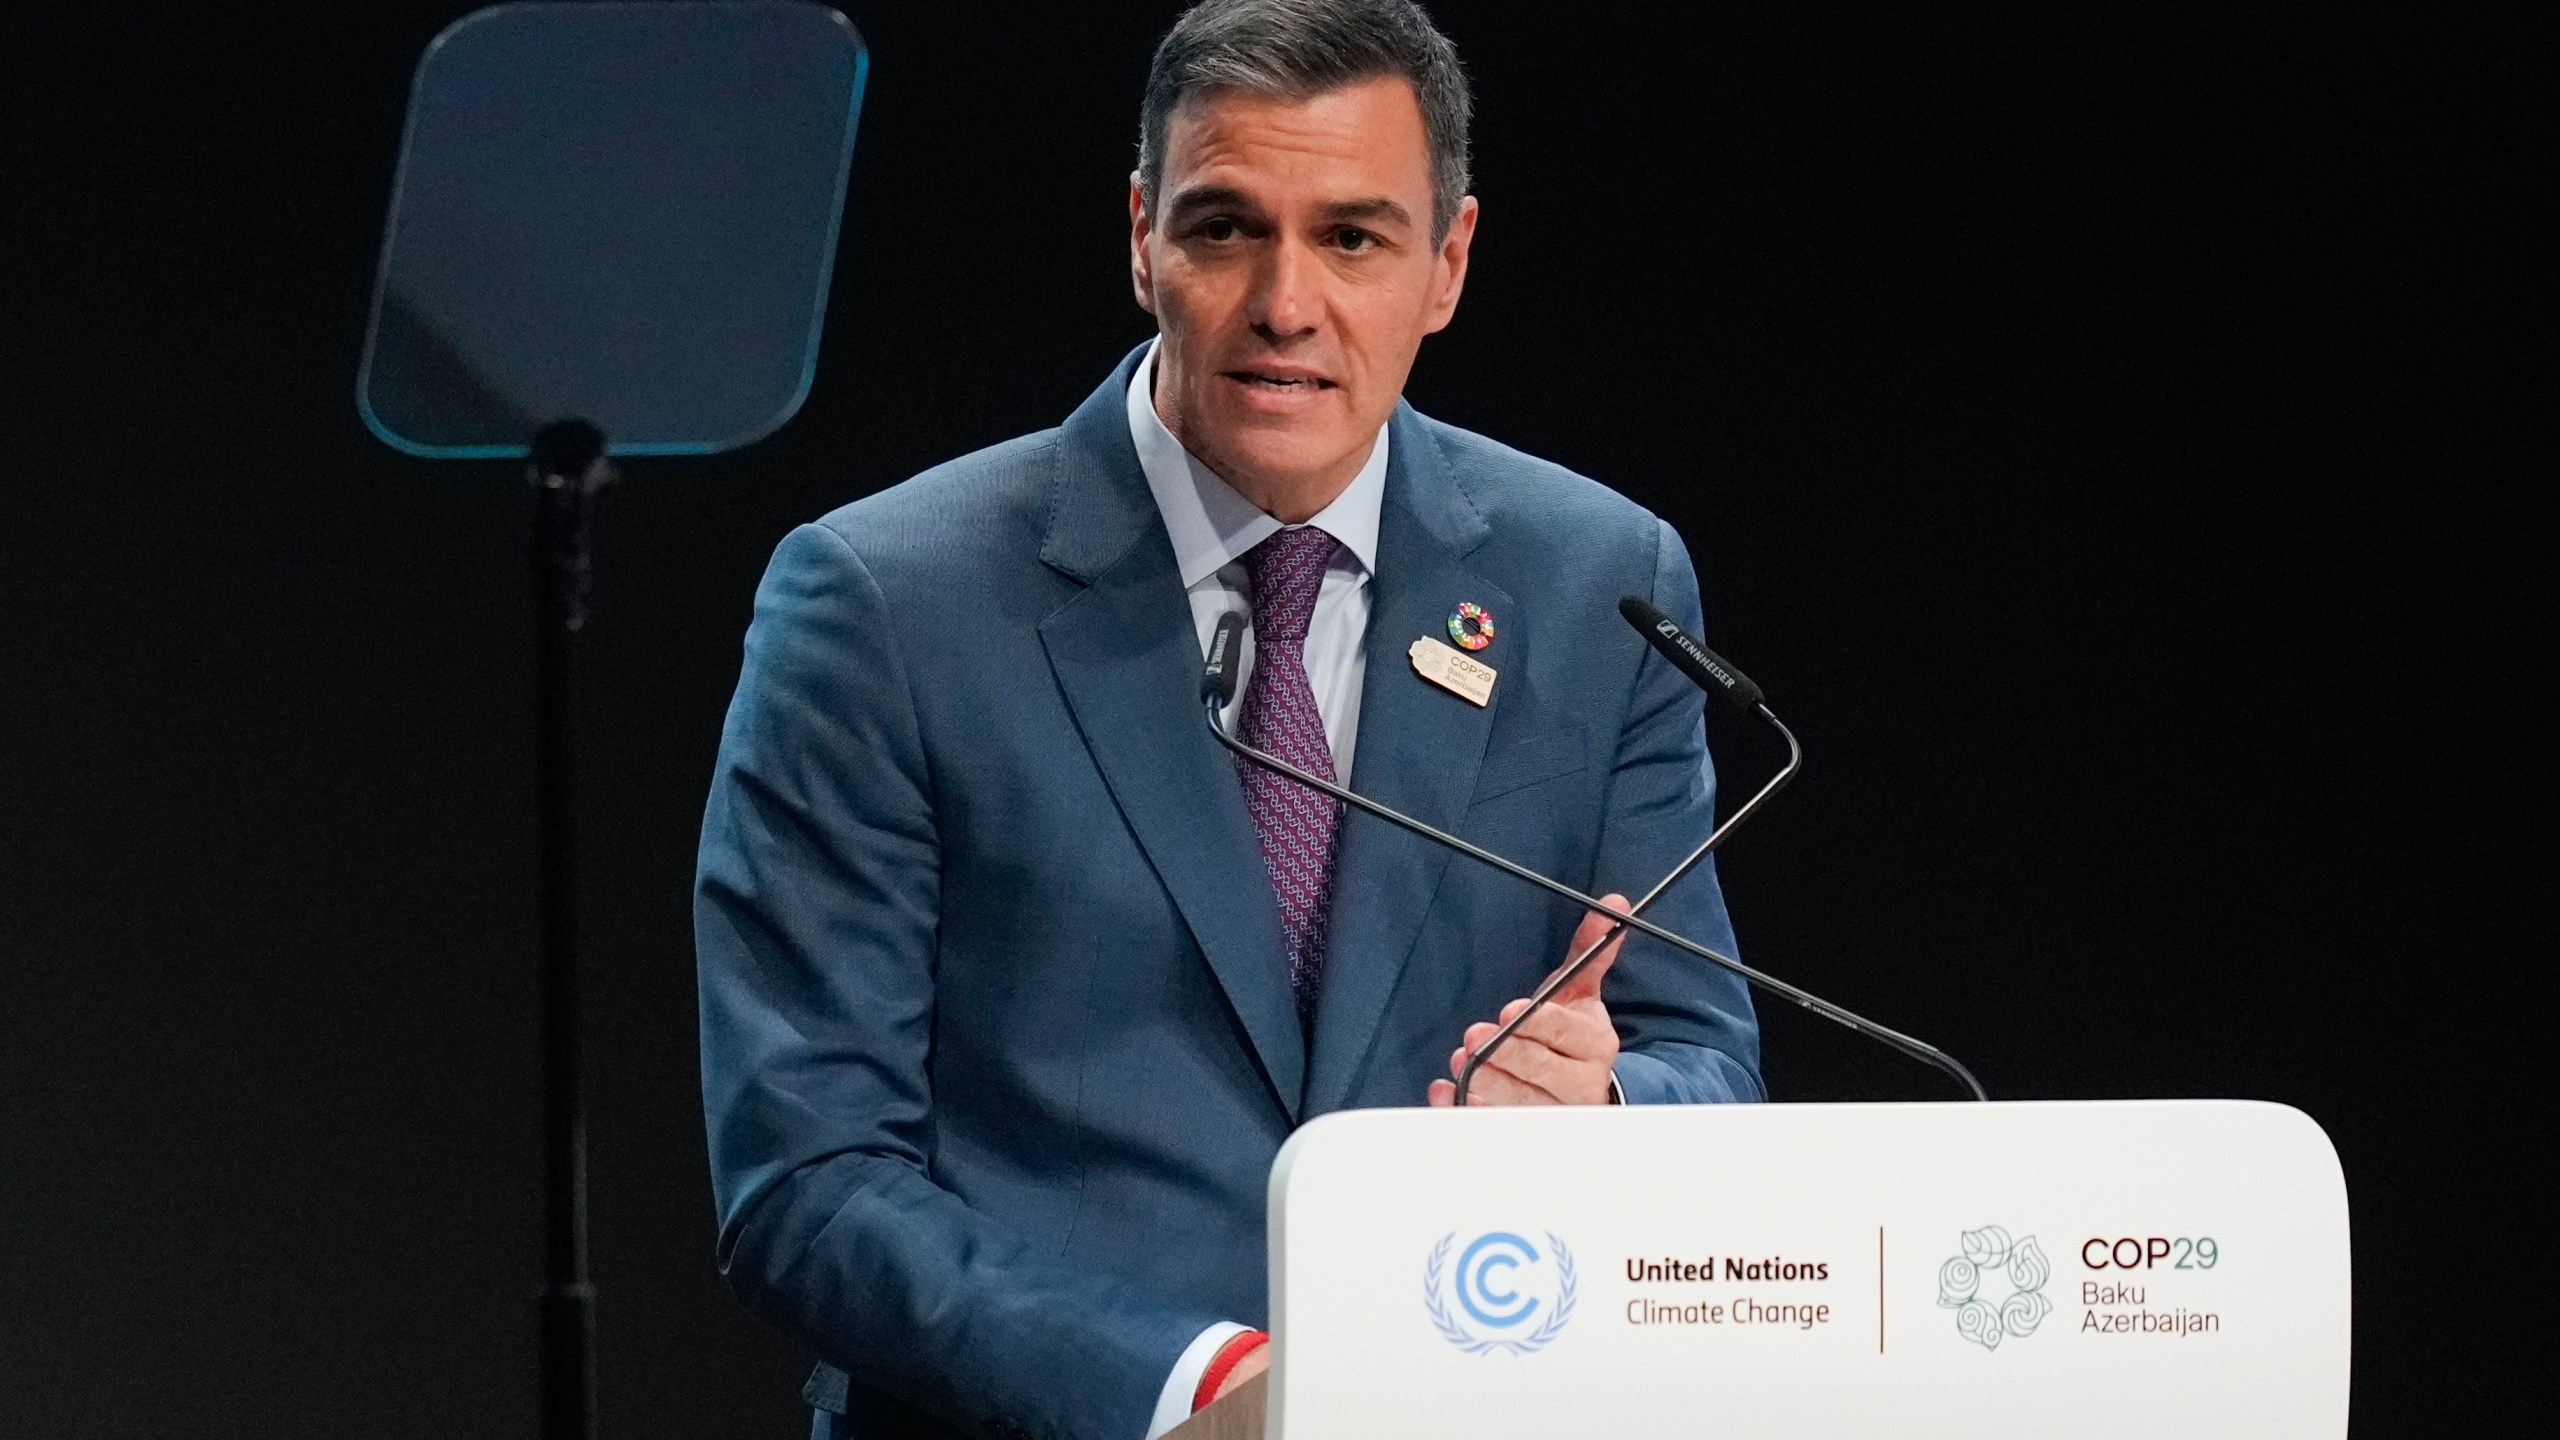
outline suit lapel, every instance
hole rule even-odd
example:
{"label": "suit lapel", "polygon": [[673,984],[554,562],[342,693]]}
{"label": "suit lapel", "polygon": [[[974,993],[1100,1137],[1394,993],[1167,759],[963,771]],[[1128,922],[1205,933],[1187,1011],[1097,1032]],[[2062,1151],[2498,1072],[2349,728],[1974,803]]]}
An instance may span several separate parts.
{"label": "suit lapel", "polygon": [[[1447,640],[1446,619],[1460,600],[1484,604],[1506,628],[1513,623],[1508,596],[1467,566],[1467,555],[1487,537],[1487,527],[1455,486],[1433,438],[1409,406],[1400,406],[1393,422],[1352,787],[1388,806],[1444,829],[1456,831],[1473,794],[1505,682],[1497,680],[1491,704],[1480,708],[1416,675],[1405,652],[1416,637]],[[1357,1080],[1453,852],[1355,811],[1345,816],[1338,857],[1327,966],[1314,1033],[1305,1109],[1310,1116],[1340,1107]],[[1486,656],[1501,671],[1500,655]]]}
{"label": "suit lapel", "polygon": [[1207,733],[1197,699],[1203,658],[1173,552],[1129,437],[1124,406],[1135,354],[1069,420],[1058,441],[1056,493],[1042,559],[1088,585],[1041,623],[1040,632],[1051,668],[1105,782],[1203,952],[1249,1038],[1276,1099],[1295,1122],[1304,1085],[1306,1046],[1287,982],[1277,908],[1233,762]]}

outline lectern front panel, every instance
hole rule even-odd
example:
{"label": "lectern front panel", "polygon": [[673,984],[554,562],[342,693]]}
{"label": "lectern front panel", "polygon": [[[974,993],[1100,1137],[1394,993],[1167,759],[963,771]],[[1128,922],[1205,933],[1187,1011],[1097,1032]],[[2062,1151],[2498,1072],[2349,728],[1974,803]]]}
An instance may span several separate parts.
{"label": "lectern front panel", "polygon": [[2339,1439],[2346,1431],[2351,1317],[2347,1203],[2335,1152],[2314,1122],[2289,1107],[2238,1101],[1353,1112],[1313,1122],[1284,1151],[1272,1177],[1273,1434],[1286,1437],[1465,1435],[1474,1440],[1565,1435],[2191,1437]]}

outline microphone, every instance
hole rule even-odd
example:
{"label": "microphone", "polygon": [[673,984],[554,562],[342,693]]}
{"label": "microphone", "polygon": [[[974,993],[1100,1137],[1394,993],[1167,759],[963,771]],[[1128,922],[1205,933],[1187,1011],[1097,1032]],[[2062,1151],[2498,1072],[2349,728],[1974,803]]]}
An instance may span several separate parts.
{"label": "microphone", "polygon": [[[1622,911],[1570,887],[1229,736],[1216,719],[1233,697],[1233,659],[1244,620],[1233,611],[1219,619],[1214,630],[1202,682],[1203,721],[1214,741],[1245,760],[1567,900],[1585,910],[1609,916],[1619,930],[1632,928],[1736,975],[1749,983],[1959,1078],[1977,1101],[1989,1098],[1966,1069],[1936,1048],[1883,1026],[1628,911]],[[1644,899],[1649,904],[1669,883],[1694,865],[1777,787],[1775,780],[1717,830]],[[1541,1003],[1571,975],[1559,971],[1534,998]],[[1801,754],[1789,733],[1791,760],[1779,781],[1792,776]],[[1478,1063],[1507,1033],[1487,1042],[1471,1060]],[[1585,966],[1600,946],[1593,946],[1576,963]],[[1507,1029],[1532,1012],[1527,1008]]]}
{"label": "microphone", "polygon": [[1215,626],[1203,672],[1201,698],[1213,710],[1221,710],[1233,701],[1237,683],[1236,663],[1241,651],[1242,617],[1233,611],[1220,616]]}
{"label": "microphone", "polygon": [[1756,711],[1772,720],[1759,687],[1688,634],[1669,614],[1642,597],[1629,595],[1619,601],[1621,617],[1646,637],[1653,647],[1711,697],[1725,698],[1744,711]]}

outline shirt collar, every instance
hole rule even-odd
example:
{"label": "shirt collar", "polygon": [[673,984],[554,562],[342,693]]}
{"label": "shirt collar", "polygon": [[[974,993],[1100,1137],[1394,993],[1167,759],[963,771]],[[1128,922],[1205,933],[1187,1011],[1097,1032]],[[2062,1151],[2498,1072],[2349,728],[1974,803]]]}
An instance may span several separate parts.
{"label": "shirt collar", "polygon": [[[1147,355],[1137,366],[1127,394],[1128,422],[1141,467],[1170,536],[1186,590],[1234,562],[1285,525],[1251,503],[1184,448],[1163,423],[1151,400],[1157,345],[1151,341]],[[1373,576],[1389,448],[1389,427],[1382,425],[1365,463],[1342,494],[1307,522],[1330,533],[1367,573]]]}

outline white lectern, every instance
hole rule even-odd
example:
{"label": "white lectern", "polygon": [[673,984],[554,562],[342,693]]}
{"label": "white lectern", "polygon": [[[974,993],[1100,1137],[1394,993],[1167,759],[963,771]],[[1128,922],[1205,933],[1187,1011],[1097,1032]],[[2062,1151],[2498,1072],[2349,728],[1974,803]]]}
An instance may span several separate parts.
{"label": "white lectern", "polygon": [[2335,1150],[2308,1116],[2278,1105],[2237,1101],[1359,1111],[1316,1120],[1284,1147],[1271,1178],[1270,1229],[1274,1366],[1267,1394],[1235,1396],[1181,1432],[1308,1437],[1550,1437],[1583,1435],[2129,1437],[2340,1440],[2346,1430],[2351,1322],[2348,1211]]}

